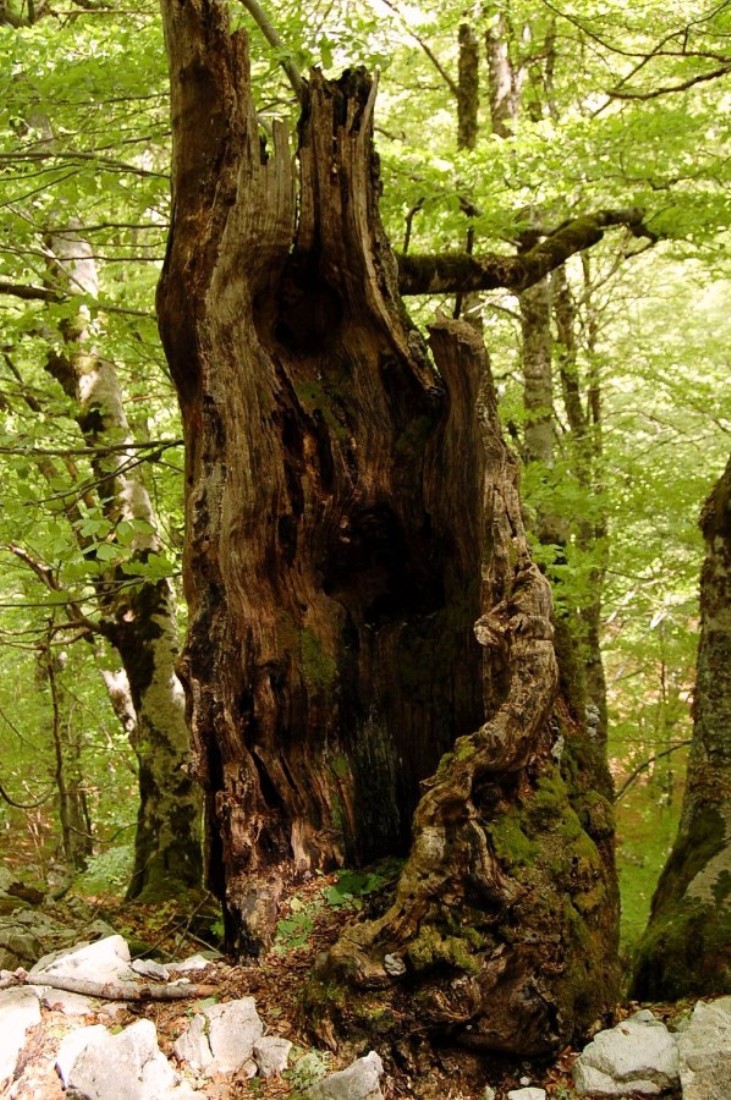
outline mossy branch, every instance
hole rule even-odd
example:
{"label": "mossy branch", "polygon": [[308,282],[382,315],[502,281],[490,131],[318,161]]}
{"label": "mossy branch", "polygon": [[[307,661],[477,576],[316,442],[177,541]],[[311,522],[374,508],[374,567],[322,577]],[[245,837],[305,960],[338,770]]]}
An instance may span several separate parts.
{"label": "mossy branch", "polygon": [[599,242],[608,228],[625,227],[633,236],[646,238],[654,242],[658,239],[644,223],[642,211],[634,208],[622,210],[607,210],[579,217],[565,222],[530,249],[517,255],[473,254],[454,252],[431,255],[410,254],[398,256],[400,293],[407,295],[482,291],[500,288],[522,291],[535,284],[575,254],[586,250]]}

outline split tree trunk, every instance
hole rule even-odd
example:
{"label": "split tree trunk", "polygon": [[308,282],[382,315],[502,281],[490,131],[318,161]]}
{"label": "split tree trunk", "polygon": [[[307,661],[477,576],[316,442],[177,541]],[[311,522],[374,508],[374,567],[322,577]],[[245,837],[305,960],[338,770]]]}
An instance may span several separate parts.
{"label": "split tree trunk", "polygon": [[[228,947],[240,955],[259,951],[271,931],[283,875],[407,852],[414,810],[416,838],[394,909],[375,936],[365,933],[356,963],[341,951],[329,969],[349,986],[353,1006],[371,981],[389,984],[382,945],[398,956],[395,970],[408,976],[422,959],[420,984],[437,997],[444,980],[492,967],[492,996],[467,983],[455,1019],[480,1026],[478,1046],[515,1050],[518,1029],[532,1019],[532,1050],[549,1049],[611,1000],[614,905],[610,859],[585,832],[550,754],[560,730],[551,723],[556,679],[547,584],[527,558],[513,471],[499,432],[480,338],[457,322],[440,322],[431,333],[437,373],[398,299],[396,266],[378,216],[379,179],[371,138],[375,89],[364,71],[351,71],[333,83],[314,73],[304,91],[299,137],[299,197],[283,126],[275,128],[273,152],[263,151],[251,101],[245,36],[230,33],[220,4],[163,3],[173,96],[173,226],[158,298],[161,334],[181,400],[187,451],[185,580],[191,620],[182,667],[207,803],[210,883],[223,900]],[[453,918],[475,923],[477,949],[424,947],[405,960],[408,943],[438,921],[429,905],[446,883]],[[530,836],[510,818],[502,847],[483,827],[519,804],[537,809]],[[581,810],[600,844],[611,831],[611,813],[599,795]],[[540,907],[551,867],[560,882],[554,931],[546,938],[550,913]],[[326,1036],[354,1020],[328,1003],[314,1014]],[[486,1023],[508,981],[516,1023]],[[529,948],[520,931],[531,897],[540,945]],[[528,888],[518,885],[516,867],[541,864]],[[422,803],[419,787],[451,749]],[[552,841],[550,857],[539,840],[545,818]],[[433,1030],[452,1027],[435,1009]],[[565,960],[579,954],[580,976]]]}
{"label": "split tree trunk", "polygon": [[264,155],[249,95],[245,39],[218,26],[220,8],[198,3],[165,10],[173,80],[175,219],[159,295],[161,333],[180,396],[186,437],[187,543],[184,572],[191,621],[183,666],[204,787],[208,793],[211,884],[225,901],[228,945],[239,952],[257,952],[273,913],[259,885],[271,872],[269,898],[276,898],[284,864],[300,870],[366,861],[406,849],[419,786],[460,731],[474,727],[481,711],[480,655],[470,627],[479,614],[479,537],[474,523],[481,487],[472,445],[466,382],[451,378],[449,395],[429,364],[418,333],[409,327],[395,289],[396,268],[377,213],[378,175],[370,140],[375,90],[364,72],[352,72],[335,84],[313,75],[301,124],[299,218],[295,225],[295,178],[283,126],[276,127],[273,155]]}
{"label": "split tree trunk", "polygon": [[694,728],[682,812],[676,840],[655,892],[648,926],[640,946],[633,988],[634,996],[654,1000],[731,992],[731,461],[707,500],[700,519],[707,547],[701,579],[700,607],[701,621],[694,706]]}

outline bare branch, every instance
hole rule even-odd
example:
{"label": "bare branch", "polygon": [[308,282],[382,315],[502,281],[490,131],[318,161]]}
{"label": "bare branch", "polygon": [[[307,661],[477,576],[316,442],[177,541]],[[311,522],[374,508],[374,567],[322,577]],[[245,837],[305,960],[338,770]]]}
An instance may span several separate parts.
{"label": "bare branch", "polygon": [[615,802],[618,802],[644,771],[648,769],[653,763],[660,759],[672,754],[681,748],[690,746],[692,742],[688,739],[674,744],[669,748],[651,756],[636,768],[627,778],[615,795]]}
{"label": "bare branch", "polygon": [[622,91],[618,89],[610,90],[606,93],[610,98],[624,100],[650,100],[668,94],[678,93],[687,90],[697,84],[717,79],[731,72],[731,60],[720,67],[711,71],[697,75],[677,84],[664,86],[645,92]]}

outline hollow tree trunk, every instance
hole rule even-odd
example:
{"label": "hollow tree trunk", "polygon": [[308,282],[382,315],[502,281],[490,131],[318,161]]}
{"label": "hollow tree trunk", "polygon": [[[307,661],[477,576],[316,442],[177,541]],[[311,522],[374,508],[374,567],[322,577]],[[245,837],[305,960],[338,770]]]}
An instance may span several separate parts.
{"label": "hollow tree trunk", "polygon": [[611,804],[590,782],[603,771],[583,728],[577,724],[560,693],[549,584],[531,560],[522,522],[516,463],[503,444],[486,357],[479,336],[463,325],[443,322],[431,327],[431,345],[444,377],[466,379],[473,398],[472,416],[466,419],[484,477],[484,495],[478,511],[482,529],[481,615],[473,628],[483,651],[484,722],[471,734],[460,737],[442,759],[415,811],[411,852],[399,880],[393,904],[381,918],[348,928],[334,948],[320,960],[305,996],[306,1017],[317,1038],[335,1047],[339,1035],[393,1041],[399,1036],[440,1036],[482,1051],[539,1055],[557,1048],[611,1008],[616,991],[616,922],[618,902],[613,869]]}
{"label": "hollow tree trunk", "polygon": [[694,706],[694,728],[682,811],[677,837],[655,892],[648,927],[641,942],[633,985],[633,995],[652,1000],[731,992],[731,460],[708,498],[700,519],[707,547],[701,578],[700,606],[701,620]]}
{"label": "hollow tree trunk", "polygon": [[[479,1046],[512,1049],[530,1017],[532,1050],[551,1047],[611,1000],[614,906],[610,860],[602,847],[612,830],[609,805],[571,779],[581,822],[550,754],[560,731],[552,722],[555,675],[547,584],[526,557],[514,478],[498,429],[479,337],[457,322],[443,322],[432,331],[435,372],[397,297],[395,265],[377,213],[379,181],[371,140],[374,87],[362,70],[330,83],[315,72],[305,90],[299,137],[299,203],[283,128],[275,129],[273,153],[263,152],[251,103],[245,36],[229,33],[221,5],[163,3],[173,96],[173,226],[158,297],[161,333],[182,406],[187,456],[185,581],[191,620],[182,666],[207,803],[210,879],[224,903],[228,947],[239,954],[258,950],[270,932],[281,878],[287,872],[405,852],[421,786],[460,734],[480,732],[457,744],[416,812],[416,841],[392,916],[374,949],[367,932],[352,967],[342,951],[329,969],[353,977],[351,1004],[360,1003],[370,981],[388,985],[382,943],[392,946],[406,974],[419,957],[428,998],[454,973],[464,978],[491,959],[493,1000],[462,984],[476,1006],[471,1017],[460,1004],[455,1019],[481,1021]],[[430,949],[426,930],[420,951],[405,961],[406,943],[430,922],[428,884],[447,885],[460,922],[472,923],[484,951]],[[534,812],[528,834],[508,815],[502,842],[489,838],[477,814],[492,822],[519,803]],[[557,877],[555,931],[547,937],[549,910],[538,911],[552,868]],[[516,1023],[486,1023],[508,981]],[[329,1004],[312,1012],[325,1035],[349,1021]],[[526,861],[538,866],[528,888],[518,885],[515,869]],[[534,902],[528,939],[520,931],[531,896]],[[436,1013],[433,1029],[454,1026]],[[567,719],[566,739],[582,737]]]}
{"label": "hollow tree trunk", "polygon": [[456,376],[447,389],[428,364],[420,337],[408,324],[396,292],[396,268],[377,213],[378,175],[370,138],[375,90],[364,72],[351,72],[336,84],[313,75],[301,121],[299,218],[295,224],[294,175],[283,127],[276,128],[273,155],[263,154],[250,100],[244,36],[226,34],[218,7],[195,2],[179,10],[165,6],[173,85],[175,219],[158,299],[162,337],[181,400],[186,441],[187,541],[184,572],[191,622],[182,668],[208,802],[211,885],[225,901],[228,944],[238,952],[256,951],[268,934],[282,871],[362,862],[406,849],[419,786],[460,731],[474,727],[480,713],[479,652],[470,628],[479,610],[479,544],[474,519],[481,490],[468,428],[466,383]]}

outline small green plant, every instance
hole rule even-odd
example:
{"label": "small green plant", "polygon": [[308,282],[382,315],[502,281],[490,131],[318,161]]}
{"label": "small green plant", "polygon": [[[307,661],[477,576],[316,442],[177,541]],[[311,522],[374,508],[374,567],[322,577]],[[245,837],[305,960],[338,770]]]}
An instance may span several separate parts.
{"label": "small green plant", "polygon": [[380,889],[387,880],[382,874],[374,872],[343,870],[338,873],[337,883],[323,890],[323,897],[328,904],[334,907],[347,906],[360,910],[363,906],[363,897],[373,893]]}
{"label": "small green plant", "polygon": [[87,867],[77,884],[80,892],[89,895],[105,893],[121,893],[126,889],[132,874],[134,858],[134,848],[132,844],[113,846],[103,853],[88,858]]}
{"label": "small green plant", "polygon": [[295,1047],[291,1056],[291,1066],[282,1075],[292,1087],[291,1098],[303,1092],[325,1076],[329,1068],[331,1057],[330,1053],[313,1050],[305,1050]]}
{"label": "small green plant", "polygon": [[290,916],[277,921],[273,950],[278,954],[284,954],[306,944],[314,926],[314,915],[319,907],[317,902],[305,904],[298,897],[294,897],[289,901]]}

